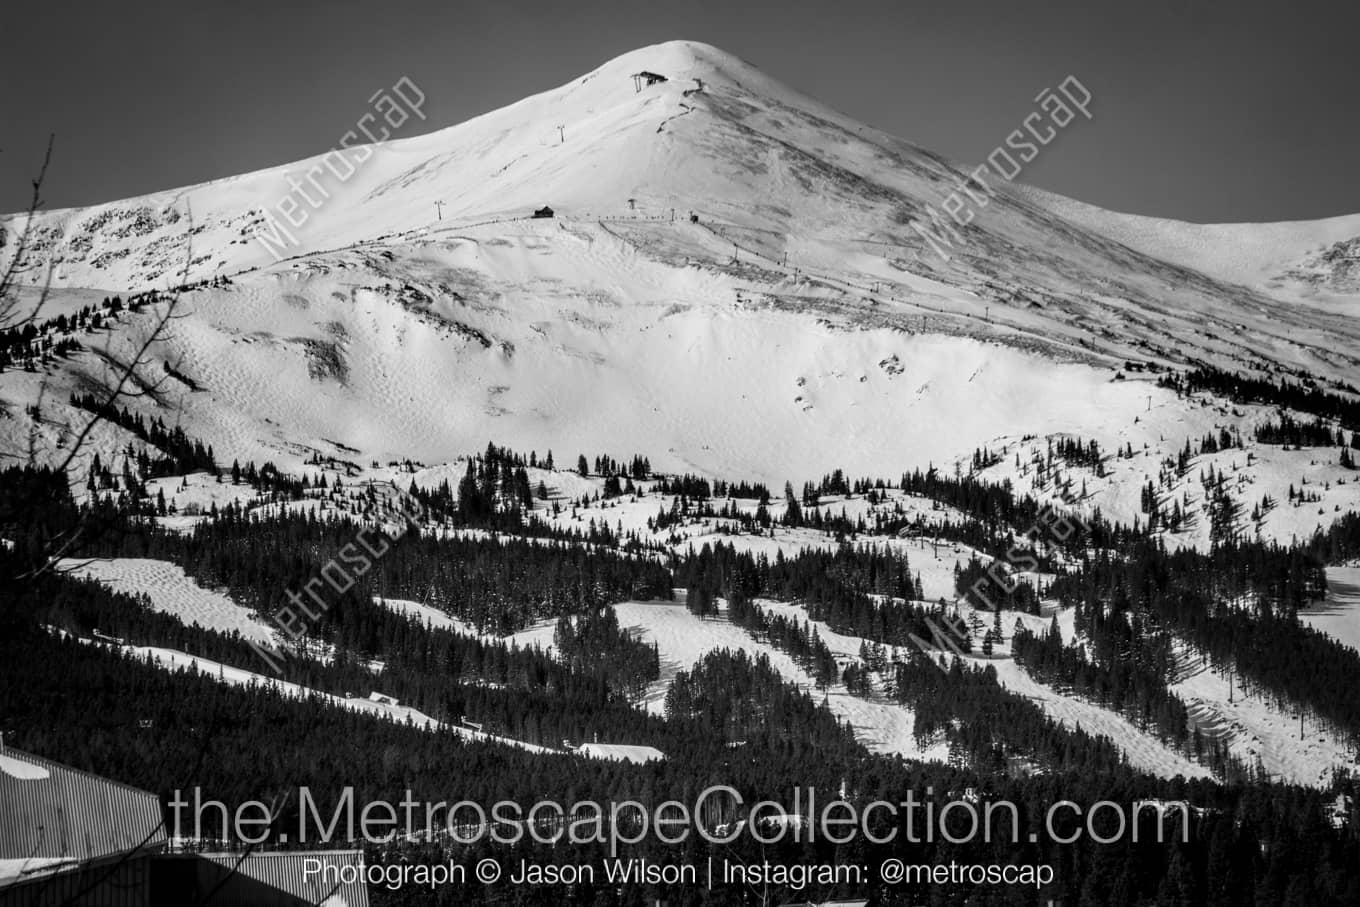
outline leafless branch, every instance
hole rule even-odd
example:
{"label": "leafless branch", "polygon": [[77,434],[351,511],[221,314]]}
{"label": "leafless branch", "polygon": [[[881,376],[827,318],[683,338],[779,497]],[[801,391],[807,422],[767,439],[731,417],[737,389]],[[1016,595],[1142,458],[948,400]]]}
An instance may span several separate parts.
{"label": "leafless branch", "polygon": [[[159,389],[167,377],[163,370],[154,376],[142,373],[152,360],[154,347],[166,338],[171,320],[176,318],[184,287],[188,285],[193,259],[193,217],[190,209],[186,240],[185,259],[178,286],[171,288],[167,300],[153,303],[154,315],[150,330],[134,343],[130,354],[120,354],[114,351],[115,331],[111,330],[102,350],[96,352],[106,366],[98,412],[92,412],[75,433],[64,437],[66,452],[53,466],[64,475],[73,494],[87,476],[74,475],[96,428],[105,418],[103,414],[116,406],[120,400],[149,396],[159,402]],[[34,306],[26,306],[20,294],[19,276],[24,269],[25,257],[31,249],[35,214],[42,205],[41,189],[50,161],[53,143],[50,139],[40,174],[33,182],[33,194],[26,223],[12,258],[0,275],[0,330],[37,323],[38,315],[49,296],[56,255],[48,255],[45,281]],[[30,466],[37,466],[42,458],[41,441],[44,408],[49,394],[49,378],[45,376],[40,383],[36,400],[29,406],[30,423],[25,451],[21,455]],[[43,562],[16,579],[32,579],[43,572],[56,569],[64,553],[89,534],[83,525],[70,532],[57,534],[48,540],[47,555]]]}
{"label": "leafless branch", "polygon": [[16,291],[19,276],[23,271],[25,257],[29,249],[37,213],[43,206],[41,191],[51,159],[56,136],[50,135],[42,165],[37,176],[32,182],[32,193],[30,203],[26,211],[25,224],[17,239],[17,243],[11,259],[0,274],[0,331],[36,321],[38,313],[46,301],[55,267],[55,257],[49,258],[46,272],[37,302],[32,310],[26,313],[21,313],[21,301]]}

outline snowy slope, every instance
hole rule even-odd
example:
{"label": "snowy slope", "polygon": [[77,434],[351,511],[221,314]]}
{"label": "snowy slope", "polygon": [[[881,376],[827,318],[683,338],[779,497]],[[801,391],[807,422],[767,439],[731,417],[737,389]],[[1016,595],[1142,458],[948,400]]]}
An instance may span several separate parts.
{"label": "snowy slope", "polygon": [[[850,120],[709,45],[672,41],[628,53],[573,82],[450,128],[141,198],[38,215],[27,263],[34,282],[53,261],[56,285],[127,290],[198,278],[274,265],[275,258],[257,238],[283,198],[313,197],[284,252],[310,264],[320,251],[439,242],[462,233],[500,227],[547,202],[571,225],[611,223],[632,251],[677,265],[736,263],[757,292],[775,290],[785,304],[805,294],[789,278],[850,302],[863,319],[869,295],[906,306],[909,311],[867,312],[906,327],[910,316],[936,317],[952,331],[1015,336],[1066,354],[1127,356],[1142,344],[1151,356],[1167,355],[1188,343],[1213,356],[1246,359],[1263,356],[1325,373],[1354,362],[1327,334],[1357,337],[1349,320],[1227,287],[1173,262],[1142,254],[1096,230],[1084,230],[997,182],[991,201],[946,262],[911,224],[932,214],[963,177],[960,170],[934,154]],[[631,75],[645,68],[669,80],[636,92]],[[535,276],[531,258],[496,276]],[[556,240],[541,239],[538,254],[562,254]],[[20,216],[5,225],[17,237],[27,224]]]}
{"label": "snowy slope", "polygon": [[1299,612],[1299,617],[1302,622],[1331,637],[1340,643],[1360,651],[1360,567],[1350,566],[1334,566],[1327,569],[1328,590],[1326,600]]}
{"label": "snowy slope", "polygon": [[[558,751],[519,740],[488,734],[458,725],[446,724],[414,708],[379,701],[359,696],[342,696],[281,680],[271,676],[224,664],[210,659],[163,647],[120,645],[118,649],[128,656],[146,660],[166,670],[192,670],[221,683],[237,686],[269,686],[288,697],[303,699],[317,697],[331,705],[401,723],[408,722],[417,727],[428,730],[441,729],[468,740],[512,746],[535,754],[550,754]],[[108,644],[87,639],[80,640],[90,644]]]}
{"label": "snowy slope", "polygon": [[1244,286],[1278,298],[1335,306],[1337,310],[1353,315],[1360,304],[1360,213],[1312,221],[1269,223],[1200,224],[1109,211],[1028,186],[1020,186],[1017,192],[1033,203],[1072,222],[1150,256],[1199,271],[1215,279]]}
{"label": "snowy slope", "polygon": [[[1224,490],[1241,511],[1235,527],[1238,537],[1298,541],[1328,528],[1343,513],[1360,510],[1360,486],[1354,470],[1341,466],[1339,447],[1285,449],[1282,445],[1257,443],[1252,436],[1257,425],[1277,418],[1277,410],[1262,406],[1224,404],[1201,397],[1199,406],[1186,406],[1167,395],[1150,394],[1148,408],[1126,424],[1095,419],[1072,429],[1036,439],[998,438],[988,447],[1000,460],[976,474],[992,483],[1010,482],[1015,489],[1050,503],[1090,514],[1099,510],[1104,517],[1121,523],[1147,525],[1149,515],[1142,510],[1141,491],[1150,481],[1163,515],[1179,505],[1186,519],[1179,531],[1163,534],[1168,546],[1208,549],[1211,540],[1210,499],[1204,480],[1210,475],[1225,477]],[[1104,453],[1101,470],[1058,462],[1055,469],[1039,471],[1050,443],[1072,438],[1098,442]],[[1168,467],[1189,442],[1195,450],[1206,433],[1216,436],[1225,429],[1240,437],[1244,446],[1193,456],[1183,475]],[[1289,500],[1289,487],[1308,493],[1308,499]],[[1116,451],[1133,445],[1133,457],[1117,456]],[[1268,509],[1261,504],[1267,495],[1274,502]]]}
{"label": "snowy slope", "polygon": [[167,561],[133,558],[100,559],[91,560],[64,559],[56,566],[76,577],[96,579],[115,591],[134,596],[145,595],[153,609],[173,615],[186,625],[197,625],[205,629],[228,634],[236,631],[245,639],[268,645],[275,644],[275,633],[248,609],[238,605],[225,593],[202,588],[177,565]]}
{"label": "snowy slope", "polygon": [[[54,268],[48,316],[130,291],[225,275],[230,283],[186,292],[127,404],[145,416],[159,415],[213,447],[220,462],[269,461],[298,474],[318,455],[345,464],[345,484],[410,476],[379,464],[414,458],[420,484],[457,483],[462,457],[495,442],[523,451],[648,456],[657,471],[762,481],[775,491],[842,467],[848,475],[891,478],[912,467],[965,471],[977,447],[1002,454],[981,476],[1058,501],[1057,482],[1039,479],[1034,459],[1050,438],[1078,436],[1134,455],[1108,459],[1106,474],[1065,468],[1085,507],[1127,522],[1141,517],[1139,492],[1187,442],[1227,428],[1249,435],[1269,410],[1177,395],[1154,386],[1155,370],[1198,362],[1274,374],[1304,369],[1333,390],[1360,383],[1355,255],[1360,216],[1306,224],[1201,226],[1123,216],[1020,187],[1002,187],[945,260],[916,228],[962,179],[954,164],[851,120],[708,45],[674,41],[633,51],[569,83],[451,128],[195,186],[84,208],[0,218],[2,266],[28,230],[23,277],[37,284]],[[1360,488],[1335,461],[1335,450],[1289,451],[1257,445],[1206,456],[1157,489],[1162,503],[1181,502],[1189,523],[1169,544],[1208,545],[1200,471],[1224,473],[1245,513],[1265,495],[1280,503],[1292,484],[1321,496],[1304,506],[1278,505],[1239,531],[1288,542],[1360,507]],[[88,416],[68,405],[69,396],[109,382],[109,361],[133,351],[165,304],[79,337],[83,352],[0,377],[0,456],[59,458]],[[1207,669],[1178,688],[1208,722],[1233,729],[1235,750],[1275,775],[1316,784],[1343,753],[1326,734],[1291,748],[1288,716],[1276,704],[1228,701],[1223,679]],[[717,646],[765,652],[788,679],[811,684],[794,662],[723,621],[699,621],[678,605],[621,604],[622,622],[660,645],[668,678]],[[80,568],[190,622],[257,635],[264,630],[228,600],[159,562],[111,561]],[[1061,720],[1114,736],[1136,765],[1167,776],[1199,770],[1117,716],[1042,686],[1001,656],[1001,680]],[[570,500],[599,490],[599,480],[542,470],[564,528],[594,520],[636,532],[669,501],[650,494],[570,510]],[[873,749],[929,759],[912,737],[909,711],[833,689],[827,702]],[[717,539],[769,554],[837,543],[809,529],[731,537],[710,520],[650,536],[678,552]],[[181,530],[229,500],[258,505],[252,492],[201,475],[153,482],[178,513],[161,521]],[[874,541],[907,551],[930,599],[953,597],[953,570],[972,550],[908,538]],[[265,240],[273,211],[311,177],[326,190],[278,261]],[[1338,589],[1329,611],[1303,616],[1344,641],[1354,640],[1351,595]],[[89,449],[116,468],[132,436],[107,423],[93,433]],[[468,629],[414,601],[386,605],[432,626]],[[548,622],[513,637],[519,645],[551,646]],[[825,512],[872,516],[864,500],[830,500]],[[840,655],[855,657],[858,641],[823,633]],[[632,73],[661,72],[667,81],[635,91]],[[355,167],[343,181],[323,169],[340,159]],[[883,507],[927,508],[895,494]],[[547,203],[555,218],[527,217]],[[664,680],[647,704],[660,708]]]}
{"label": "snowy slope", "polygon": [[1163,777],[1212,778],[1210,771],[1158,740],[1155,735],[1140,730],[1125,717],[1074,696],[1064,695],[1037,681],[1011,658],[998,659],[967,659],[976,666],[991,666],[996,669],[999,682],[1008,690],[1031,699],[1051,718],[1066,727],[1078,727],[1089,734],[1108,737],[1126,756],[1134,768]]}
{"label": "snowy slope", "polygon": [[432,606],[416,601],[378,597],[374,599],[376,604],[407,616],[423,626],[434,629],[443,629],[469,636],[480,636],[475,629],[464,622]]}
{"label": "snowy slope", "polygon": [[[931,153],[856,123],[710,46],[673,41],[625,54],[578,80],[454,127],[345,153],[365,158],[347,181],[329,177],[327,199],[310,214],[282,264],[257,239],[260,220],[320,159],[122,202],[39,214],[26,261],[29,280],[59,259],[55,283],[87,300],[91,286],[123,291],[176,281],[192,238],[190,277],[233,274],[233,284],[187,292],[163,342],[153,347],[145,380],[162,379],[154,394],[134,405],[174,408],[176,420],[219,455],[295,468],[315,452],[361,464],[407,457],[442,464],[494,441],[527,450],[646,452],[660,469],[783,482],[841,467],[866,476],[954,460],[995,439],[1084,430],[1143,443],[1177,420],[1194,432],[1214,420],[1131,374],[1114,380],[1126,359],[1166,364],[1201,358],[1226,366],[1301,368],[1345,382],[1360,372],[1360,323],[1339,314],[1257,296],[1137,252],[1001,189],[947,262],[910,225],[940,203],[960,174]],[[78,337],[88,350],[39,371],[0,374],[0,397],[16,416],[0,424],[0,451],[57,451],[83,418],[64,404],[70,393],[108,380],[108,357],[127,354],[155,316],[122,315],[111,330]],[[94,449],[115,457],[126,436],[106,426],[96,433]],[[646,68],[668,80],[636,92],[631,75]],[[1164,415],[1155,426],[1139,419],[1149,396]],[[546,221],[523,218],[545,202],[559,215]],[[25,405],[43,401],[36,423]]]}
{"label": "snowy slope", "polygon": [[1193,723],[1226,742],[1231,752],[1247,766],[1262,772],[1276,780],[1308,786],[1325,787],[1332,779],[1335,768],[1353,768],[1354,754],[1337,735],[1309,720],[1307,715],[1300,721],[1297,707],[1253,690],[1244,690],[1241,678],[1210,665],[1193,651],[1187,658],[1189,671],[1169,689],[1187,703]]}
{"label": "snowy slope", "polygon": [[[743,651],[753,656],[765,655],[779,674],[820,700],[812,678],[784,652],[753,639],[746,631],[724,619],[701,620],[679,604],[635,602],[615,606],[621,626],[635,629],[644,641],[653,642],[660,648],[663,677],[647,692],[646,707],[658,713],[663,711],[666,690],[678,672],[691,670],[706,653],[717,650]],[[874,752],[899,754],[909,758],[940,760],[945,756],[944,746],[923,749],[917,745],[912,734],[913,720],[909,710],[881,698],[867,699],[851,695],[838,685],[833,685],[825,694],[826,703],[831,711],[854,728],[857,738]]]}

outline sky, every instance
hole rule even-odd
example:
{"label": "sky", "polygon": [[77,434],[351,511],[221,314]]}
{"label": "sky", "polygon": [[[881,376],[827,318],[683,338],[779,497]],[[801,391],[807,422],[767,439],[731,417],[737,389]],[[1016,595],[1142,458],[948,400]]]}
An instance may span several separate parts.
{"label": "sky", "polygon": [[1035,185],[1114,210],[1201,222],[1297,220],[1360,212],[1354,150],[1360,145],[1360,54],[1354,48],[1360,9],[1353,3],[1162,0],[1048,0],[1040,7],[1008,0],[711,2],[658,3],[422,0],[415,2],[204,0],[97,2],[11,4],[0,16],[0,212],[26,209],[49,133],[57,140],[43,195],[47,208],[92,204],[246,172],[324,152],[365,112],[371,96],[406,75],[427,95],[423,132],[447,126],[566,82],[631,49],[676,38],[714,44],[851,116],[964,164],[981,162],[1034,107],[1039,93],[1073,74],[1093,92],[1092,119],[1068,127],[1022,175]]}

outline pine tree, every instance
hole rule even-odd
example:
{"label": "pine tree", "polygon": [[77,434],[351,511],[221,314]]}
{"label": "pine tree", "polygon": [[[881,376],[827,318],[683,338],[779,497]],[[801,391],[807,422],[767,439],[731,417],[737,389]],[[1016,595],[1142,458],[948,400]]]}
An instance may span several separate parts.
{"label": "pine tree", "polygon": [[794,492],[791,482],[786,482],[785,496],[786,500],[786,510],[784,518],[784,525],[795,528],[803,525],[802,509]]}

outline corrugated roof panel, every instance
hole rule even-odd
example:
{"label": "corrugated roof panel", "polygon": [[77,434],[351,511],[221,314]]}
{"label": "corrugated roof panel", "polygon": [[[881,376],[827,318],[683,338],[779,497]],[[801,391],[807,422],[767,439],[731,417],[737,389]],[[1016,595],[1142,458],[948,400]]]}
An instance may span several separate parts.
{"label": "corrugated roof panel", "polygon": [[101,861],[83,862],[55,872],[41,873],[18,881],[0,882],[0,907],[152,907],[151,878],[152,872],[150,855],[140,854],[131,858],[111,857]]}
{"label": "corrugated roof panel", "polygon": [[[0,771],[0,859],[59,858],[86,860],[126,852],[141,846],[159,849],[166,841],[162,810],[158,796],[9,747],[3,753],[12,770]],[[19,766],[29,766],[27,773]]]}
{"label": "corrugated roof panel", "polygon": [[[200,885],[217,876],[207,868],[213,866],[235,876],[220,888],[212,900],[213,907],[251,907],[264,903],[263,898],[274,898],[269,903],[282,905],[295,903],[345,905],[349,907],[368,907],[368,890],[358,870],[363,856],[360,851],[324,851],[320,852],[253,852],[243,859],[240,853],[201,854]],[[335,870],[352,866],[353,880],[346,884],[341,882]],[[328,870],[318,871],[318,864]],[[267,894],[270,889],[278,895]]]}

